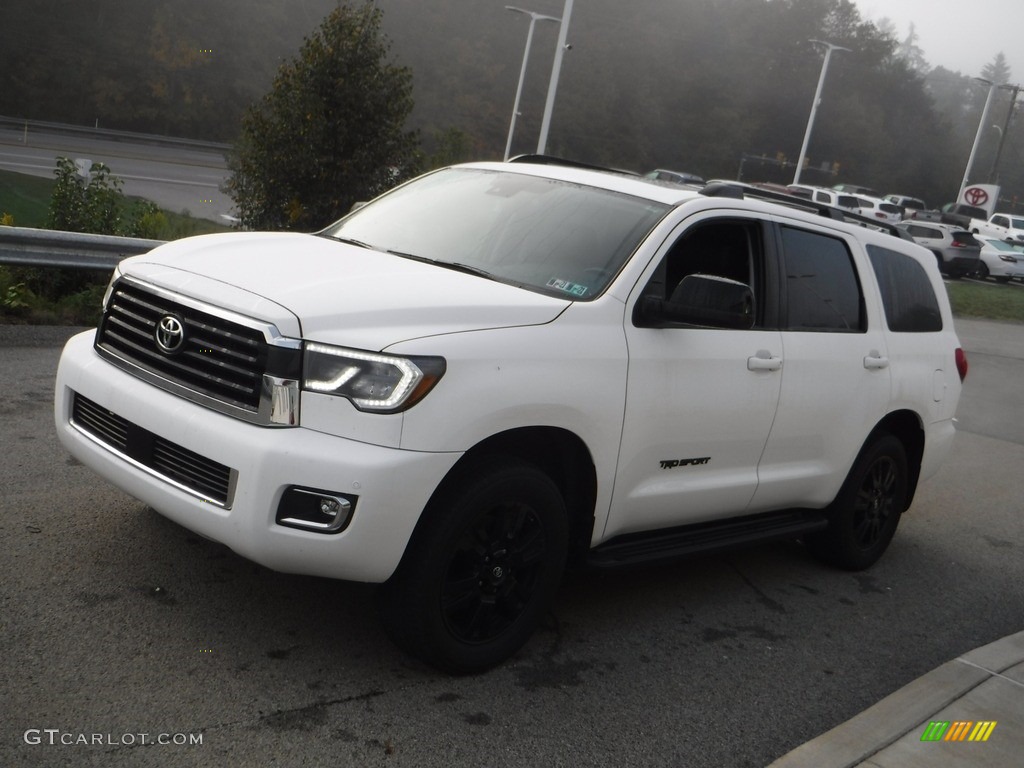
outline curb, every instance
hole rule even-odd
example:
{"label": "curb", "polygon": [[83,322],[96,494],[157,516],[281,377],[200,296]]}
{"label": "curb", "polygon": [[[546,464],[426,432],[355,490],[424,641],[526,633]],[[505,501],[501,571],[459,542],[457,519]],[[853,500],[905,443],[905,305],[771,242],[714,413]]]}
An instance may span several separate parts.
{"label": "curb", "polygon": [[[769,768],[854,768],[891,746],[908,734],[922,730],[933,716],[994,677],[1007,679],[1003,673],[1024,662],[1024,630],[974,650],[923,675],[846,722],[793,750],[770,764]],[[1021,685],[1021,697],[1024,698],[1024,684],[1011,680],[1015,685]]]}

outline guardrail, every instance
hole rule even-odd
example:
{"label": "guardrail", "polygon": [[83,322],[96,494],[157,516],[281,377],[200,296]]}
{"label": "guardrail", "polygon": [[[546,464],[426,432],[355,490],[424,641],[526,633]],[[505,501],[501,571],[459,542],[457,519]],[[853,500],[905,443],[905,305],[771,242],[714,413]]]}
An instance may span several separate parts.
{"label": "guardrail", "polygon": [[103,270],[111,270],[124,258],[146,252],[162,244],[165,241],[136,238],[14,227],[0,226],[0,264],[23,265],[43,267],[60,267]]}

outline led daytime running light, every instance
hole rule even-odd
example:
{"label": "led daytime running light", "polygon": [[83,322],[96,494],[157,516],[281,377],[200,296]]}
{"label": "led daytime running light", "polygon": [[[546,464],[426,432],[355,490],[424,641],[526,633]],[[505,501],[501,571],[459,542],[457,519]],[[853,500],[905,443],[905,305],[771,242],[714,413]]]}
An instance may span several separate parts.
{"label": "led daytime running light", "polygon": [[[335,375],[327,379],[305,377],[303,384],[305,389],[316,392],[341,394],[347,397],[358,407],[375,410],[388,410],[395,409],[407,398],[424,376],[423,372],[412,362],[402,358],[335,347],[314,342],[308,342],[306,348],[308,353],[325,355],[344,361],[351,361],[355,364],[344,367]],[[384,399],[377,398],[355,397],[338,391],[367,371],[367,367],[358,365],[359,362],[388,366],[398,371],[400,376],[390,394]]]}

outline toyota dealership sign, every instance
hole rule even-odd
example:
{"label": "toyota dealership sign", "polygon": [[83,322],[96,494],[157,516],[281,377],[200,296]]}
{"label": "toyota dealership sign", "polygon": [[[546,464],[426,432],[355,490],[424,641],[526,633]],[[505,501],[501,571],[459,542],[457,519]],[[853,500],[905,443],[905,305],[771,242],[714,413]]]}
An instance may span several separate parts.
{"label": "toyota dealership sign", "polygon": [[965,187],[961,193],[958,203],[964,204],[985,209],[987,217],[990,217],[995,211],[1000,191],[1000,187],[996,185],[978,184],[970,184]]}

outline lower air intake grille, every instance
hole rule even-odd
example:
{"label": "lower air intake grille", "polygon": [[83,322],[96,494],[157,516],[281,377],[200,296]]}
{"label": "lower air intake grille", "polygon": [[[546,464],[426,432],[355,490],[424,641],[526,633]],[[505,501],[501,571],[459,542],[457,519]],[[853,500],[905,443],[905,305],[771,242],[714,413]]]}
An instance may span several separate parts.
{"label": "lower air intake grille", "polygon": [[211,501],[225,508],[230,506],[235,471],[230,468],[156,435],[130,422],[77,393],[73,396],[72,425],[114,451],[144,467],[153,474],[205,500]]}

